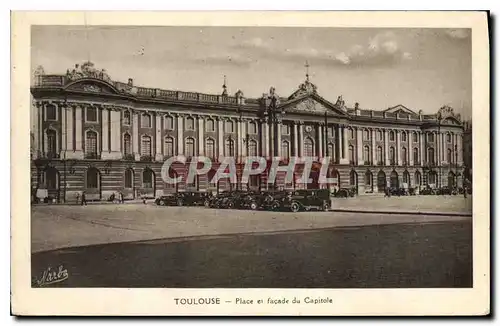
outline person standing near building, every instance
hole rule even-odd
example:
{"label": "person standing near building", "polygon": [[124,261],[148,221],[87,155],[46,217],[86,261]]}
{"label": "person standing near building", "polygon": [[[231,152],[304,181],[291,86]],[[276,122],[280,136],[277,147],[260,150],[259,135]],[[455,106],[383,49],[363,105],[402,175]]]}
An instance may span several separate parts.
{"label": "person standing near building", "polygon": [[84,205],[87,205],[86,196],[85,192],[82,192],[82,197],[81,201],[82,199],[81,203],[82,207]]}

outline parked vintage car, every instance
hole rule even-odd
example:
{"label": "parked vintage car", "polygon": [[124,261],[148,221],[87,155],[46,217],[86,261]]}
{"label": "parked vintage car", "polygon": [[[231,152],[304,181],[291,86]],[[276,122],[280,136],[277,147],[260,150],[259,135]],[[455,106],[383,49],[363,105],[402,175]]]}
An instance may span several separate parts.
{"label": "parked vintage car", "polygon": [[333,196],[337,198],[343,198],[354,197],[356,193],[355,192],[352,188],[341,188],[339,189],[333,193]]}
{"label": "parked vintage car", "polygon": [[156,199],[155,202],[157,205],[164,206],[199,206],[204,204],[209,195],[209,194],[202,192],[179,192],[174,194],[164,195]]}
{"label": "parked vintage car", "polygon": [[297,212],[301,210],[306,210],[308,211],[312,209],[324,210],[325,211],[330,208],[330,191],[327,189],[314,189],[310,190],[296,190],[288,194],[282,199],[282,203],[281,207],[288,209],[293,212]]}

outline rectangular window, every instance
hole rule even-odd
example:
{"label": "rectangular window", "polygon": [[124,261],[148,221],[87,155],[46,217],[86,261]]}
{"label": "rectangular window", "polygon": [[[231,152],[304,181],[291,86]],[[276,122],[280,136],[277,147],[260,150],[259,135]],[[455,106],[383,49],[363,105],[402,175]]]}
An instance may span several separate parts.
{"label": "rectangular window", "polygon": [[98,121],[97,114],[97,108],[90,107],[86,109],[86,121],[89,122],[96,122]]}
{"label": "rectangular window", "polygon": [[57,120],[57,110],[56,106],[52,104],[48,104],[46,107],[46,120],[53,120],[51,121]]}
{"label": "rectangular window", "polygon": [[282,125],[281,127],[282,135],[289,135],[290,133],[290,129],[289,125]]}
{"label": "rectangular window", "polygon": [[174,128],[174,118],[170,116],[166,116],[165,119],[165,129],[169,130],[173,130]]}

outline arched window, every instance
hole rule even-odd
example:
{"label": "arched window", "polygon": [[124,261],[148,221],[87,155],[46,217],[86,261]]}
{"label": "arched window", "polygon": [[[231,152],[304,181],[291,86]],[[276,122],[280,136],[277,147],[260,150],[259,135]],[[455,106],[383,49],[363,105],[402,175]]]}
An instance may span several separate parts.
{"label": "arched window", "polygon": [[228,138],[225,142],[225,156],[230,157],[234,157],[234,142],[232,139]]}
{"label": "arched window", "polygon": [[419,142],[418,141],[418,136],[416,132],[413,132],[412,135],[412,141],[415,143]]}
{"label": "arched window", "polygon": [[127,169],[126,168],[124,177],[125,181],[124,184],[124,188],[128,189],[133,188],[133,173],[132,169]]}
{"label": "arched window", "polygon": [[391,165],[394,165],[395,163],[395,148],[391,146],[389,149],[389,160]]}
{"label": "arched window", "polygon": [[389,141],[395,141],[395,135],[394,131],[391,130],[389,133]]}
{"label": "arched window", "polygon": [[406,185],[410,186],[410,175],[408,171],[404,171],[403,174],[403,183],[408,184]]}
{"label": "arched window", "polygon": [[376,157],[377,163],[378,165],[382,165],[383,163],[383,150],[381,146],[378,146],[377,148]]}
{"label": "arched window", "polygon": [[232,120],[229,120],[225,122],[225,131],[229,133],[235,132],[234,131],[234,124]]}
{"label": "arched window", "polygon": [[366,129],[363,131],[364,135],[364,140],[368,141],[369,139],[370,141],[370,131]]}
{"label": "arched window", "polygon": [[209,118],[206,121],[206,130],[211,132],[215,131],[215,124],[213,119]]}
{"label": "arched window", "polygon": [[150,157],[152,156],[151,137],[149,136],[142,136],[141,143],[141,155],[144,157]]}
{"label": "arched window", "polygon": [[413,151],[413,158],[414,164],[418,164],[420,163],[419,160],[419,150],[418,148],[414,148]]}
{"label": "arched window", "polygon": [[290,156],[290,149],[289,142],[287,141],[282,141],[281,148],[281,156],[286,159],[288,159]]}
{"label": "arched window", "polygon": [[174,139],[171,137],[166,137],[164,141],[164,156],[166,157],[170,157],[174,156]]}
{"label": "arched window", "polygon": [[349,159],[351,164],[353,164],[355,160],[354,146],[353,145],[349,145],[348,152],[349,150]]}
{"label": "arched window", "polygon": [[428,148],[427,153],[427,160],[429,164],[435,164],[435,158],[434,149],[432,148]]}
{"label": "arched window", "polygon": [[407,140],[407,134],[404,130],[401,135],[402,141],[402,142],[406,142]]}
{"label": "arched window", "polygon": [[434,142],[434,133],[427,133],[427,141],[430,142]]}
{"label": "arched window", "polygon": [[186,157],[193,157],[195,154],[195,142],[193,138],[189,137],[185,139],[185,151]]}
{"label": "arched window", "polygon": [[144,128],[151,128],[151,115],[147,114],[143,114],[141,117],[141,127]]}
{"label": "arched window", "polygon": [[383,139],[383,132],[380,130],[378,130],[377,133],[377,139],[378,141],[382,141]]}
{"label": "arched window", "polygon": [[248,141],[248,152],[247,156],[257,156],[258,154],[257,146],[257,142],[254,140],[252,139]]}
{"label": "arched window", "polygon": [[248,124],[248,133],[251,134],[257,134],[257,125],[254,121],[250,121]]}
{"label": "arched window", "polygon": [[205,142],[205,153],[207,157],[211,158],[215,158],[215,143],[214,139],[210,138],[207,138]]}
{"label": "arched window", "polygon": [[123,124],[126,125],[130,125],[131,121],[130,112],[128,111],[124,111],[123,114]]}
{"label": "arched window", "polygon": [[131,143],[131,138],[130,134],[126,133],[125,133],[123,137],[123,141],[124,155],[127,156],[132,154]]}
{"label": "arched window", "polygon": [[355,171],[351,169],[349,178],[350,182],[350,185],[353,186],[357,186],[357,175]]}
{"label": "arched window", "polygon": [[396,171],[393,171],[390,176],[390,184],[391,188],[399,188],[399,182],[398,175]]}
{"label": "arched window", "polygon": [[57,152],[57,134],[55,130],[49,129],[46,131],[47,143],[47,151],[46,151],[49,156],[52,156],[56,154]]}
{"label": "arched window", "polygon": [[401,153],[402,159],[402,163],[403,165],[407,165],[408,164],[408,160],[407,151],[406,147],[402,147]]}
{"label": "arched window", "polygon": [[186,130],[194,130],[195,128],[195,122],[193,117],[187,117],[185,121]]}
{"label": "arched window", "polygon": [[435,185],[437,181],[437,176],[436,172],[432,171],[428,173],[428,184],[430,184]]}
{"label": "arched window", "polygon": [[304,148],[303,152],[305,157],[310,157],[314,156],[314,145],[313,141],[310,137],[306,137],[304,140]]}
{"label": "arched window", "polygon": [[335,157],[335,147],[334,143],[328,143],[328,148],[327,146],[328,153],[327,153],[329,157]]}
{"label": "arched window", "polygon": [[452,163],[452,151],[451,149],[447,149],[447,163]]}
{"label": "arched window", "polygon": [[57,189],[59,188],[58,185],[59,174],[56,168],[52,167],[50,167],[46,169],[45,174],[46,185],[47,189]]}
{"label": "arched window", "polygon": [[85,150],[87,158],[96,158],[97,152],[97,133],[94,131],[87,131],[86,136]]}
{"label": "arched window", "polygon": [[99,187],[100,175],[99,171],[95,168],[92,167],[87,170],[86,177],[86,188],[89,189],[98,189]]}
{"label": "arched window", "polygon": [[153,188],[154,182],[154,175],[153,171],[149,168],[145,168],[147,169],[144,169],[142,174],[143,188],[145,188],[149,189]]}
{"label": "arched window", "polygon": [[371,172],[370,171],[366,171],[365,176],[365,186],[370,187],[372,186],[372,180],[373,176]]}
{"label": "arched window", "polygon": [[363,153],[363,161],[366,163],[364,164],[369,164],[370,160],[370,147],[368,146],[364,146]]}
{"label": "arched window", "polygon": [[421,185],[421,173],[418,171],[416,171],[415,174],[415,185]]}
{"label": "arched window", "polygon": [[353,129],[349,127],[348,129],[349,137],[350,139],[354,139],[355,138],[355,134]]}
{"label": "arched window", "polygon": [[174,128],[174,118],[171,116],[165,116],[165,129],[169,130],[173,130]]}

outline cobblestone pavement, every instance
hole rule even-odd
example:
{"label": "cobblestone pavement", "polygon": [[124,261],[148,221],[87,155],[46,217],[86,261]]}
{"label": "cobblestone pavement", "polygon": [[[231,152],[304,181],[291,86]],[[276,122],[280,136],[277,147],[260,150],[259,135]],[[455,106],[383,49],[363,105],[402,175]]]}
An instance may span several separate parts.
{"label": "cobblestone pavement", "polygon": [[[201,207],[158,207],[150,203],[146,205],[142,204],[71,206],[58,205],[38,206],[32,207],[32,252],[95,244],[123,242],[157,239],[254,233],[277,232],[296,230],[310,230],[333,227],[405,223],[421,223],[456,220],[467,220],[471,217],[396,214],[331,212],[301,212],[297,213],[235,210],[220,210]],[[364,197],[334,200],[342,208],[361,208],[378,207],[386,209],[390,207],[408,210],[425,211],[456,212],[466,213],[467,207],[471,207],[471,200],[456,196],[436,197],[438,196],[389,198],[364,196]]]}

